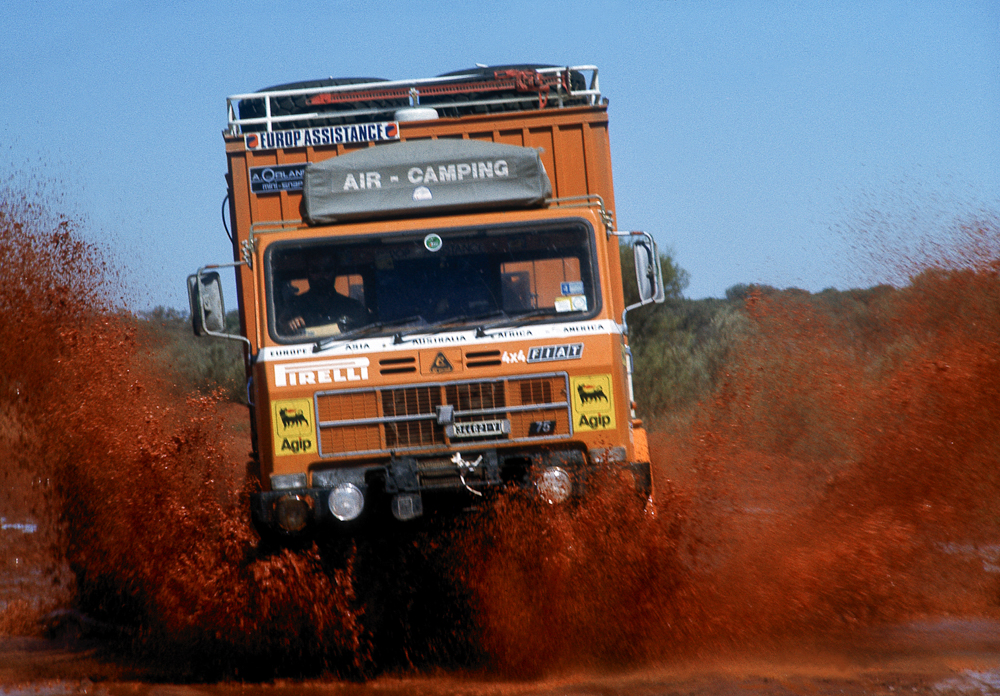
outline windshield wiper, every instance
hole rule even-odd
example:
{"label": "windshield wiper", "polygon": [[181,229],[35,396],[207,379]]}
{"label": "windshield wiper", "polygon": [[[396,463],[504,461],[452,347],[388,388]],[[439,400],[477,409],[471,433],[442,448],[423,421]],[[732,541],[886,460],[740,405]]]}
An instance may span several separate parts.
{"label": "windshield wiper", "polygon": [[376,322],[325,338],[315,343],[313,348],[313,352],[318,352],[339,341],[346,340],[360,336],[365,336],[377,331],[391,327],[404,327],[411,324],[426,323],[421,315],[414,315],[406,318]]}
{"label": "windshield wiper", "polygon": [[539,308],[529,312],[512,315],[505,315],[502,319],[488,324],[480,325],[476,330],[476,338],[482,338],[487,337],[486,331],[495,328],[521,325],[528,322],[526,320],[541,316],[556,314],[555,308]]}
{"label": "windshield wiper", "polygon": [[510,318],[508,314],[502,310],[476,314],[460,315],[431,323],[426,329],[428,333],[438,333],[452,327],[456,324],[467,322],[479,322],[486,319],[497,317]]}
{"label": "windshield wiper", "polygon": [[[428,324],[421,315],[417,315],[395,320],[377,322],[325,338],[314,344],[313,352],[318,352],[339,341],[368,335],[374,332],[392,327],[406,329],[413,325],[421,324],[415,331],[431,334],[439,333],[463,322],[475,322],[494,317],[500,317],[497,321],[478,325],[475,330],[477,339],[487,337],[486,331],[495,328],[519,325],[531,319],[556,313],[554,308],[539,308],[526,313],[510,314],[502,310],[473,315],[459,315]],[[398,344],[404,342],[406,335],[401,329],[394,337],[394,343]],[[578,312],[563,313],[573,314]]]}
{"label": "windshield wiper", "polygon": [[[453,328],[459,328],[454,325],[467,322],[476,322],[492,317],[501,316],[505,318],[509,318],[507,314],[502,310],[476,314],[458,315],[437,321],[421,327],[413,333],[432,334],[440,333]],[[400,343],[407,337],[401,331],[396,337],[396,342]]]}

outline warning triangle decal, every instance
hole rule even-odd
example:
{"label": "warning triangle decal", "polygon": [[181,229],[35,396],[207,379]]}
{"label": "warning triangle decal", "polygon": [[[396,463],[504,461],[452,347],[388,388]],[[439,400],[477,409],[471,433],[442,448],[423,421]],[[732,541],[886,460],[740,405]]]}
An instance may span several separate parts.
{"label": "warning triangle decal", "polygon": [[442,352],[439,352],[435,358],[430,368],[431,372],[439,373],[444,372],[453,372],[453,367]]}

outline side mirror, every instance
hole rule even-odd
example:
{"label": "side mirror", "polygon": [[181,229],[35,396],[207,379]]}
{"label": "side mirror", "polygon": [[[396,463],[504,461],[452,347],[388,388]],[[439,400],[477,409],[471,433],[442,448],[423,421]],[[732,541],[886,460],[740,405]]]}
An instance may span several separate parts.
{"label": "side mirror", "polygon": [[225,328],[225,314],[220,276],[218,272],[212,271],[188,276],[188,288],[193,332],[197,336],[202,336],[222,333]]}
{"label": "side mirror", "polygon": [[636,241],[633,246],[636,276],[641,304],[652,302],[661,303],[665,301],[665,293],[662,280],[659,255],[655,242],[651,238]]}

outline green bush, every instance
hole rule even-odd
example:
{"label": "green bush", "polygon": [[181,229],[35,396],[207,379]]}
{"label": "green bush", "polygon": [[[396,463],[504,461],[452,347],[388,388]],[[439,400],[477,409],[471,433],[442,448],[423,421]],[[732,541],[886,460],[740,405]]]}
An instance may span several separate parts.
{"label": "green bush", "polygon": [[[731,349],[746,330],[747,320],[741,300],[687,300],[681,296],[688,283],[688,274],[675,263],[670,253],[661,253],[660,258],[666,298],[664,304],[652,304],[637,308],[628,314],[629,343],[633,354],[635,373],[634,383],[639,411],[646,418],[658,418],[675,409],[694,403],[715,389]],[[634,304],[639,300],[632,248],[622,244],[620,251],[626,304]]]}
{"label": "green bush", "polygon": [[[208,337],[197,337],[193,335],[189,315],[171,308],[157,307],[153,310],[140,314],[148,336],[148,346],[154,357],[168,367],[182,389],[204,393],[220,391],[225,398],[235,402],[246,404],[247,400],[243,343]],[[238,313],[234,310],[226,314],[226,332],[239,333]]]}

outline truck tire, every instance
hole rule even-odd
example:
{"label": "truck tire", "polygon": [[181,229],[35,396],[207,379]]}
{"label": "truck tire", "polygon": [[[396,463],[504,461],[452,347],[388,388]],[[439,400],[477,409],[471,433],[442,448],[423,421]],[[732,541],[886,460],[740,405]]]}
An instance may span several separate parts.
{"label": "truck tire", "polygon": [[[387,111],[408,106],[408,100],[376,100],[365,102],[347,104],[309,105],[305,95],[271,97],[271,116],[285,116],[303,113],[330,112],[331,117],[321,120],[313,120],[308,123],[295,121],[279,123],[273,130],[282,130],[316,126],[335,125],[386,120],[391,117],[388,113],[359,116],[348,114],[338,116],[335,112],[362,108],[383,109]],[[386,82],[385,78],[330,78],[318,80],[304,81],[272,86],[258,91],[263,92],[269,91],[328,87],[377,82]],[[264,99],[242,99],[238,107],[240,119],[259,118],[266,116]],[[265,124],[248,124],[241,127],[242,132],[257,132],[266,130]]]}
{"label": "truck tire", "polygon": [[[476,101],[489,98],[529,97],[531,93],[511,91],[507,92],[488,91],[481,93],[474,92],[457,95],[444,95],[436,97],[421,98],[421,105],[435,107],[442,117],[455,117],[469,115],[524,110],[524,102],[490,105],[462,106],[463,102]],[[479,81],[488,82],[493,81],[495,71],[516,70],[524,71],[545,68],[561,67],[547,64],[513,64],[485,67],[481,67],[445,73],[437,77],[449,77],[469,74],[471,82]],[[574,71],[570,75],[571,89],[576,90],[586,89],[586,79],[582,73]],[[566,105],[584,104],[584,99],[564,101]],[[556,102],[552,100],[548,106],[554,106]]]}

